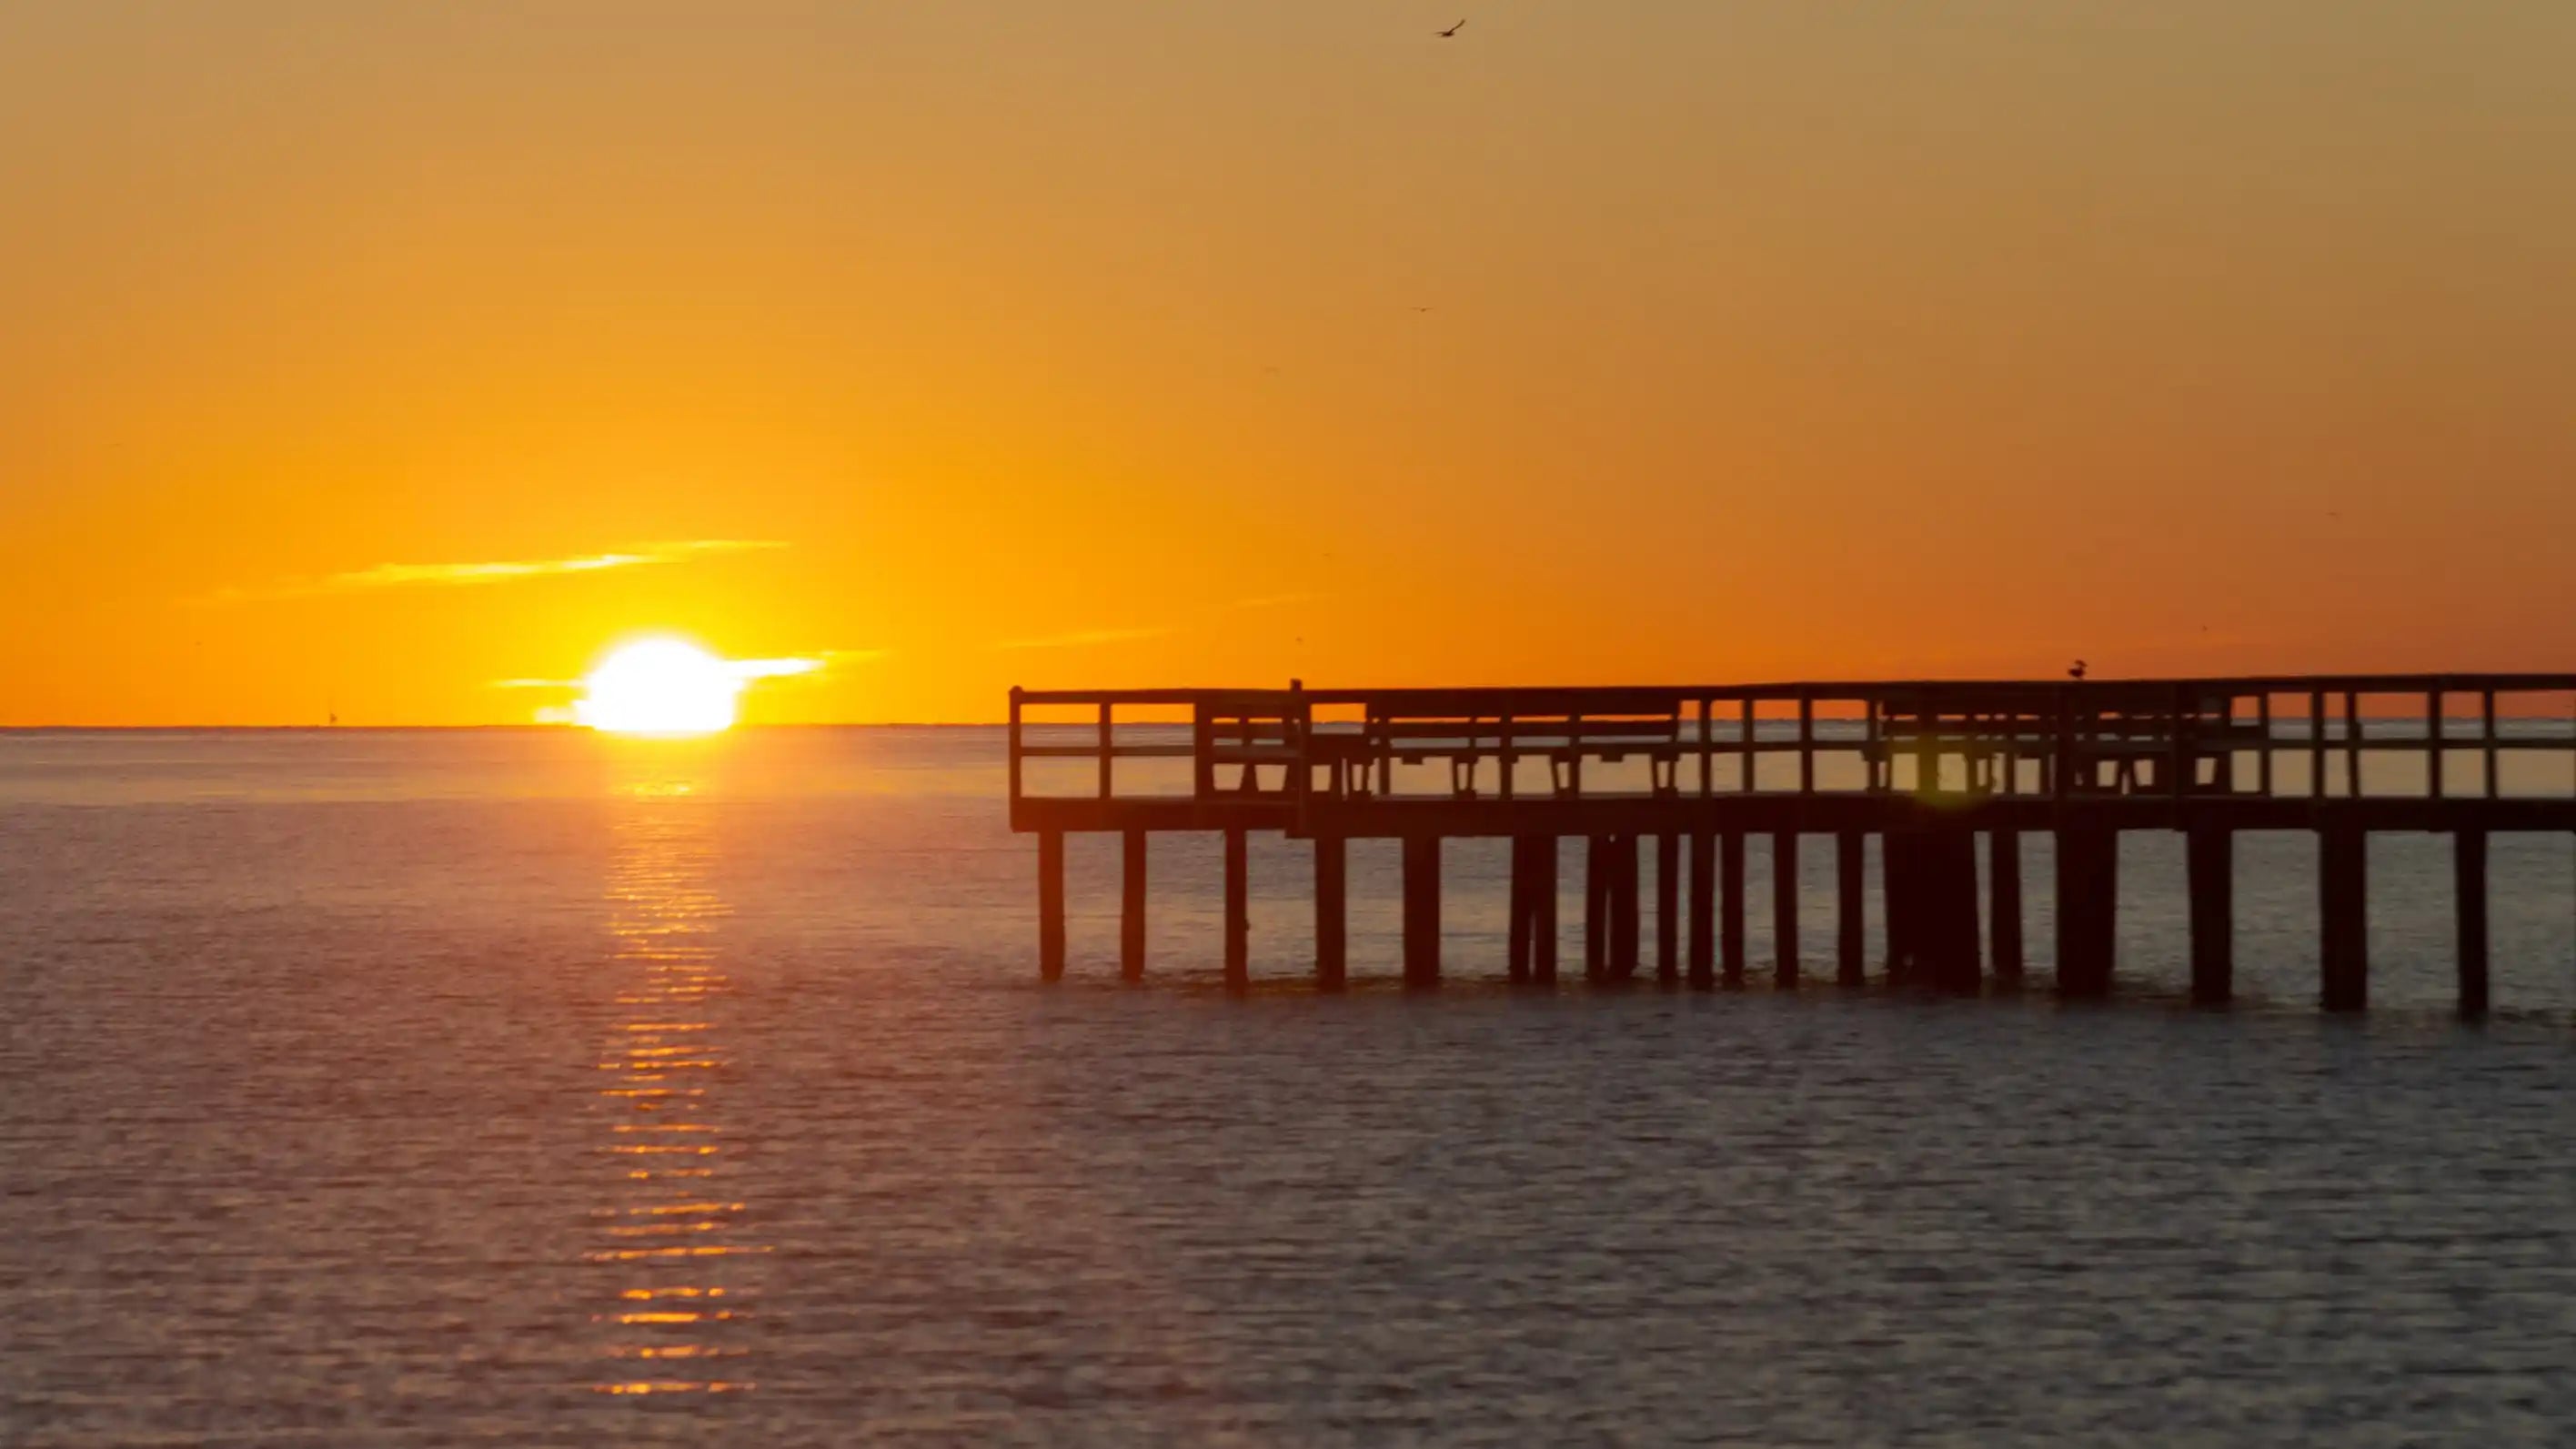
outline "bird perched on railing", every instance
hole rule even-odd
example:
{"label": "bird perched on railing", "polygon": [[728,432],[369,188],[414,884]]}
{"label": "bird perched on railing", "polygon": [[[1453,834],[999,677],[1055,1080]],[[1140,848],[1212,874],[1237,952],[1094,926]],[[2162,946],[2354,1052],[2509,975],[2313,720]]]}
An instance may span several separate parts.
{"label": "bird perched on railing", "polygon": [[2071,679],[2081,681],[2086,677],[2088,666],[2085,660],[2079,658],[2073,662],[2066,672]]}

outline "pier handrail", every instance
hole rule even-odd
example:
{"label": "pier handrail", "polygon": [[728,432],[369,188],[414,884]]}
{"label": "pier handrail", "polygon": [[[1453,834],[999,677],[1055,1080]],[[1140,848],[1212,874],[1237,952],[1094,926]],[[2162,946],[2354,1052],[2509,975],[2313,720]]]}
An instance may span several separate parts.
{"label": "pier handrail", "polygon": [[[1011,691],[1009,725],[1010,794],[1014,808],[1029,795],[1028,761],[1090,760],[1092,799],[1120,800],[1118,761],[1188,760],[1188,798],[1271,805],[1300,817],[1317,799],[1395,798],[1398,767],[1448,766],[1450,798],[1481,798],[1489,762],[1499,800],[1529,794],[1519,767],[1543,761],[1549,797],[1578,799],[1640,792],[1585,787],[1585,770],[1644,760],[1646,795],[1818,794],[1820,756],[1855,763],[1863,791],[1965,796],[2236,795],[2359,798],[2371,795],[2361,761],[2395,752],[2420,756],[2421,793],[2438,799],[2455,788],[2451,757],[2476,754],[2482,793],[2499,794],[2505,753],[2540,750],[2576,754],[2576,672],[2483,674],[2279,675],[2165,679],[1825,681],[1706,685],[1334,689],[1186,688]],[[2363,700],[2407,699],[2403,712],[2365,713]],[[1073,709],[1087,718],[1034,722],[1028,712]],[[2304,759],[2304,780],[2284,789],[2285,763]],[[1797,762],[1773,775],[1760,762],[1783,754]],[[2300,714],[2275,710],[2275,700],[2305,702]],[[2532,696],[2548,696],[2546,709],[2519,708]]]}

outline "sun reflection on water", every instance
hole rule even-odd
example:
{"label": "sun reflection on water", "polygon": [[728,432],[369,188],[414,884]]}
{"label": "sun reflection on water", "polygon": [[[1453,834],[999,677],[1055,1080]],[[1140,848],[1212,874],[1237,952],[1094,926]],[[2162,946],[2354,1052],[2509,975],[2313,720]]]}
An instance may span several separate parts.
{"label": "sun reflection on water", "polygon": [[584,1260],[615,1280],[591,1320],[604,1329],[608,1368],[593,1389],[615,1395],[728,1393],[754,1389],[742,1328],[751,1317],[739,1260],[768,1250],[747,1236],[746,1203],[724,1189],[730,1165],[720,1096],[729,1061],[721,1028],[723,1003],[731,988],[716,941],[727,907],[708,882],[713,846],[693,781],[658,778],[630,783],[620,791],[608,892],[615,962],[622,971],[597,1065],[606,1078],[596,1092],[607,1126],[597,1150],[610,1164],[610,1199],[592,1211],[595,1239]]}

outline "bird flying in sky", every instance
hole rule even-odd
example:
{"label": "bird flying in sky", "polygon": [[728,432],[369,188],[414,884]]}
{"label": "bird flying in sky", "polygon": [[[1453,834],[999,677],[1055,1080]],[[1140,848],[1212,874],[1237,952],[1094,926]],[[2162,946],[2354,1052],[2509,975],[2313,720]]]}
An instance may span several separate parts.
{"label": "bird flying in sky", "polygon": [[1440,38],[1454,38],[1466,22],[1466,18],[1462,19],[1447,29],[1436,32]]}

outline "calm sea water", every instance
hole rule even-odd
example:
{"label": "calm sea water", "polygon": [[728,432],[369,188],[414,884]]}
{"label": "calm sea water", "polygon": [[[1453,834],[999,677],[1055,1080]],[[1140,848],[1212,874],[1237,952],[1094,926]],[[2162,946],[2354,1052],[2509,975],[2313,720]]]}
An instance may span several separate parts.
{"label": "calm sea water", "polygon": [[[997,732],[812,729],[662,745],[539,733],[0,734],[0,1442],[20,1444],[844,1443],[863,1438],[977,1442],[2548,1443],[2576,1433],[2576,873],[2565,838],[2495,844],[2495,1021],[2451,1021],[2447,853],[2435,839],[2374,840],[2371,1018],[2315,1015],[2313,850],[2303,837],[2249,837],[2239,848],[2240,1008],[2186,1010],[2180,847],[2135,837],[2124,859],[2122,998],[2106,1006],[1841,995],[1502,990],[1502,853],[1450,848],[1446,991],[1399,995],[1391,855],[1353,850],[1353,994],[1307,992],[1307,865],[1297,847],[1255,844],[1255,996],[1216,992],[1218,860],[1204,843],[1156,843],[1151,983],[1116,985],[1113,850],[1073,845],[1073,980],[1035,985],[1032,848],[1003,829]],[[2030,843],[2030,937],[2044,983],[2051,914],[2044,844]],[[1808,851],[1807,940],[1830,943],[1831,862]]]}

